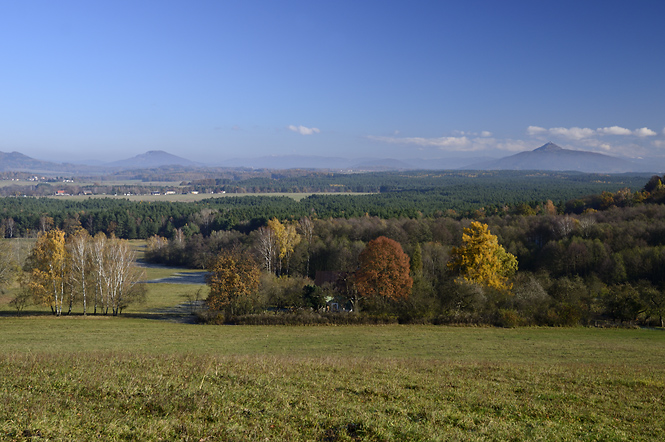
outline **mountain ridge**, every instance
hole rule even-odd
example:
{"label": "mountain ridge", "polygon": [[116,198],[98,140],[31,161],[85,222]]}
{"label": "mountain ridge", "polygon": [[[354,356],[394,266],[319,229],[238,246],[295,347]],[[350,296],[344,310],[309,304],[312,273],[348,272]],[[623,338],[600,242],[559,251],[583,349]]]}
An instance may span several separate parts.
{"label": "mountain ridge", "polygon": [[130,169],[146,169],[157,168],[165,166],[203,167],[204,165],[179,156],[174,155],[162,150],[151,150],[127,159],[115,161],[110,163],[105,163],[102,167],[125,170]]}
{"label": "mountain ridge", "polygon": [[549,142],[533,150],[522,152],[493,161],[472,164],[466,167],[470,169],[503,170],[533,170],[556,171],[574,171],[590,173],[622,173],[639,171],[639,166],[630,161],[607,155],[593,152],[565,149],[551,142]]}
{"label": "mountain ridge", "polygon": [[597,173],[651,172],[658,173],[665,169],[665,164],[662,159],[636,160],[632,161],[594,152],[566,149],[549,142],[533,150],[522,152],[501,158],[479,158],[474,161],[457,157],[434,159],[413,158],[404,160],[385,158],[364,158],[352,159],[337,157],[327,157],[308,155],[276,155],[253,158],[239,158],[207,164],[200,163],[160,150],[151,150],[127,159],[102,164],[58,163],[35,159],[16,151],[8,153],[0,152],[0,172],[14,171],[41,174],[85,174],[102,175],[125,171],[145,169],[157,169],[165,167],[177,167],[185,169],[213,169],[217,168],[236,169],[242,168],[284,170],[289,169],[315,169],[352,172],[402,170],[523,170],[570,171]]}

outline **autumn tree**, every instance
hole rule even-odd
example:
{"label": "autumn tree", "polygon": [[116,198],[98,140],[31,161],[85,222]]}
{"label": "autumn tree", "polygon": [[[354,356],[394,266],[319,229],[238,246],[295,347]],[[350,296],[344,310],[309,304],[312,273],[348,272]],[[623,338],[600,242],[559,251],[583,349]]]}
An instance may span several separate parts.
{"label": "autumn tree", "polygon": [[413,283],[410,273],[410,260],[399,243],[386,237],[381,236],[369,242],[359,257],[359,268],[354,279],[360,296],[385,300],[397,300],[408,299]]}
{"label": "autumn tree", "polygon": [[209,268],[208,284],[210,288],[210,293],[206,301],[210,309],[214,310],[223,311],[231,315],[236,314],[243,305],[247,305],[250,298],[257,290],[259,283],[260,270],[254,260],[246,256],[241,256],[236,253],[226,252],[221,254],[214,260]]}
{"label": "autumn tree", "polygon": [[513,287],[509,280],[517,269],[517,260],[515,256],[509,253],[499,244],[496,236],[490,233],[489,228],[486,224],[474,221],[470,226],[464,229],[462,239],[463,244],[459,247],[452,247],[451,258],[447,265],[449,269],[460,276],[466,281],[501,290],[509,290]]}
{"label": "autumn tree", "polygon": [[59,229],[54,229],[39,234],[38,238],[28,259],[28,265],[31,269],[30,286],[37,300],[41,303],[49,306],[56,316],[61,316],[66,284],[68,259],[65,244],[65,232]]}
{"label": "autumn tree", "polygon": [[274,232],[277,248],[278,266],[277,271],[278,277],[282,272],[282,266],[285,261],[287,265],[287,274],[288,272],[288,261],[295,248],[299,243],[301,239],[300,235],[297,233],[296,226],[292,223],[286,223],[282,224],[276,217],[268,221],[268,227]]}

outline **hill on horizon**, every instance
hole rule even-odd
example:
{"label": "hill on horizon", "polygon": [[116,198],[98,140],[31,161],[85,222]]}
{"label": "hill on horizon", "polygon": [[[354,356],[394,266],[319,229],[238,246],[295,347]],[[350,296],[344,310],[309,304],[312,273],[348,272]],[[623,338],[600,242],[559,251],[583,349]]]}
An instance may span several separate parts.
{"label": "hill on horizon", "polygon": [[632,161],[603,154],[578,150],[565,149],[553,143],[549,142],[544,145],[532,150],[497,159],[479,157],[465,160],[461,157],[454,157],[435,159],[422,159],[414,158],[401,160],[385,158],[362,158],[356,159],[302,155],[278,155],[255,158],[238,158],[217,163],[200,163],[160,150],[152,150],[130,158],[102,164],[60,163],[35,159],[18,152],[5,153],[0,151],[0,172],[24,172],[40,174],[102,175],[135,170],[147,170],[174,167],[190,170],[239,169],[268,169],[277,170],[300,169],[313,169],[355,172],[387,171],[392,170],[520,170],[573,171],[591,173],[607,173],[646,172],[659,173],[665,170],[665,161],[661,158],[651,158]]}
{"label": "hill on horizon", "polygon": [[533,170],[556,171],[575,171],[591,173],[621,173],[638,171],[639,167],[630,161],[611,156],[593,152],[565,149],[551,142],[549,142],[531,151],[526,151],[496,160],[473,164],[466,168],[471,169],[504,170]]}
{"label": "hill on horizon", "polygon": [[167,166],[200,167],[205,167],[201,164],[169,153],[161,150],[152,150],[126,159],[104,164],[102,167],[117,169],[149,169]]}

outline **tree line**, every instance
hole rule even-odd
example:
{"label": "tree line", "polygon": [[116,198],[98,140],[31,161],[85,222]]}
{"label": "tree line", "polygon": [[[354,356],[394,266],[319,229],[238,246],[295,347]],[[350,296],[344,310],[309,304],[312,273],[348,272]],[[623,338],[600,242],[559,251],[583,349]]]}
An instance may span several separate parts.
{"label": "tree line", "polygon": [[[211,198],[192,203],[136,202],[121,199],[97,198],[76,201],[47,198],[13,197],[0,199],[0,236],[8,238],[34,236],[51,228],[58,228],[69,233],[82,226],[91,236],[99,232],[125,239],[146,239],[156,234],[172,240],[179,228],[186,237],[200,233],[207,237],[211,232],[234,230],[247,233],[264,225],[271,218],[294,220],[310,216],[317,218],[353,218],[368,215],[386,219],[395,218],[449,217],[457,219],[495,215],[534,214],[548,200],[553,200],[559,212],[580,212],[584,204],[582,196],[606,189],[616,192],[625,187],[641,187],[646,178],[642,176],[509,172],[505,172],[388,173],[344,175],[331,174],[325,178],[343,186],[356,182],[375,193],[364,195],[312,195],[299,201],[286,197],[251,196]],[[306,179],[301,177],[279,176],[273,179],[261,178],[278,186],[284,180]],[[317,175],[308,179],[327,182]],[[271,187],[267,191],[284,190]],[[563,207],[567,200],[571,207]]]}
{"label": "tree line", "polygon": [[13,278],[17,278],[20,286],[18,293],[10,303],[20,313],[29,304],[48,306],[54,315],[71,314],[75,307],[80,307],[82,315],[98,314],[118,316],[130,303],[143,302],[147,291],[141,282],[144,277],[144,272],[136,266],[136,255],[126,240],[110,237],[101,232],[92,237],[82,228],[68,235],[62,230],[55,228],[40,234],[26,259],[22,262],[8,250],[8,242],[3,243],[4,250],[0,250],[0,285],[9,283]]}
{"label": "tree line", "polygon": [[[330,301],[356,311],[361,306],[367,314],[392,316],[404,321],[491,323],[505,325],[560,325],[589,324],[597,321],[662,323],[665,304],[665,205],[648,203],[636,206],[611,206],[604,210],[591,209],[581,214],[558,213],[555,205],[545,203],[535,215],[486,216],[478,219],[425,218],[419,219],[384,219],[373,217],[318,219],[305,217],[297,221],[272,219],[268,224],[248,233],[226,231],[171,240],[154,236],[149,240],[146,258],[157,262],[208,268],[219,255],[231,251],[254,262],[262,271],[259,286],[234,314],[305,309],[323,309]],[[379,302],[381,297],[363,297],[358,294],[372,291],[358,279],[358,269],[362,267],[362,255],[376,238],[386,238],[397,243],[409,258],[409,275],[414,280],[407,296],[396,296],[393,302]]]}
{"label": "tree line", "polygon": [[[230,200],[226,215],[233,205],[265,214],[277,206],[274,216],[247,219],[228,229],[218,223],[225,210],[197,204],[174,205],[191,222],[177,228],[173,223],[169,235],[152,234],[147,241],[146,259],[154,262],[210,269],[214,275],[216,262],[221,256],[229,259],[224,266],[236,265],[259,269],[242,295],[223,295],[230,299],[244,300],[226,312],[226,300],[216,306],[233,318],[265,312],[326,311],[335,306],[374,317],[388,317],[403,321],[490,323],[504,325],[544,324],[549,325],[589,324],[598,321],[662,323],[665,279],[665,190],[660,177],[652,177],[641,191],[605,192],[556,204],[551,201],[505,205],[499,210],[473,210],[462,216],[424,215],[383,217],[365,212],[357,216],[321,217],[315,210],[296,218],[298,202],[288,199],[255,198]],[[362,281],[363,256],[372,256],[370,244],[382,237],[394,242],[408,258],[409,289],[398,296],[365,296],[382,280],[376,277],[370,286]],[[40,238],[58,228],[46,218]],[[83,230],[75,222],[70,231],[64,230],[66,239]],[[470,262],[494,263],[494,267],[474,268]],[[219,280],[232,280],[244,272],[233,272]],[[400,256],[397,249],[376,256]],[[114,204],[100,199],[95,203],[101,207]],[[127,214],[133,206],[128,202],[122,203]],[[479,238],[477,247],[468,242],[471,238]],[[167,210],[159,204],[149,210]]]}

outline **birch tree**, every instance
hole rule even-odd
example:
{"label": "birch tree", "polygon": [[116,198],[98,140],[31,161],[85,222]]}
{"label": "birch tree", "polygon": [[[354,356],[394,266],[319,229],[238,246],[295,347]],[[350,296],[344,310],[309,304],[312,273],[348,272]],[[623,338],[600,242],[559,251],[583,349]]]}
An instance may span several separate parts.
{"label": "birch tree", "polygon": [[59,229],[55,229],[40,233],[29,258],[29,265],[31,269],[30,285],[37,300],[51,308],[53,314],[60,316],[62,312],[65,290],[67,266],[68,260],[65,245],[65,232]]}
{"label": "birch tree", "polygon": [[139,286],[139,282],[144,278],[144,274],[135,264],[135,253],[131,248],[128,241],[115,238],[108,238],[101,232],[95,236],[91,243],[92,272],[95,276],[95,314],[99,305],[103,314],[109,314],[109,309],[113,316],[119,315],[130,302],[135,301],[138,295],[144,295],[144,291]]}
{"label": "birch tree", "polygon": [[300,241],[300,235],[297,233],[295,225],[291,223],[282,224],[276,217],[268,221],[268,227],[274,232],[277,249],[277,263],[278,261],[277,276],[281,275],[283,263],[286,261],[287,265],[287,274],[288,272],[288,261],[295,248]]}
{"label": "birch tree", "polygon": [[87,315],[88,287],[88,281],[90,278],[90,270],[92,263],[91,243],[92,239],[86,230],[80,229],[74,234],[70,236],[67,244],[67,248],[69,255],[71,273],[70,271],[71,288],[79,294],[83,308],[83,315]]}
{"label": "birch tree", "polygon": [[256,249],[262,260],[264,269],[269,273],[273,273],[275,263],[277,246],[276,241],[275,231],[269,227],[260,227],[257,232],[257,238]]}
{"label": "birch tree", "polygon": [[117,316],[130,301],[130,295],[142,278],[143,274],[135,265],[135,253],[131,248],[128,242],[129,241],[111,238],[107,247],[108,259],[107,288],[108,296],[113,316]]}
{"label": "birch tree", "polygon": [[97,314],[98,307],[102,313],[108,313],[108,303],[107,298],[108,294],[106,289],[107,285],[108,264],[107,249],[107,237],[102,231],[96,234],[91,242],[91,260],[93,279],[95,288],[94,307],[94,314]]}

